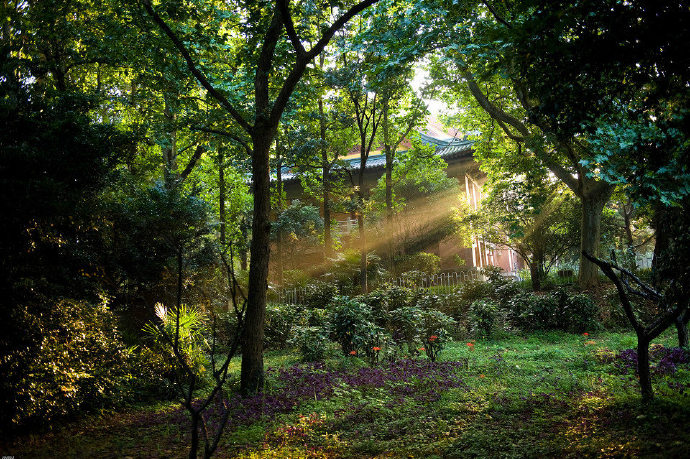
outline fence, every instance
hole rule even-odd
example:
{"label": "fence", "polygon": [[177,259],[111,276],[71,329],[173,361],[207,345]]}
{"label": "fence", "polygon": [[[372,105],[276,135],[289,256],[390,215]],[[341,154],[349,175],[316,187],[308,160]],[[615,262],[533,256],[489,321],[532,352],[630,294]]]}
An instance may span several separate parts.
{"label": "fence", "polygon": [[443,273],[436,275],[427,276],[419,275],[411,275],[398,277],[394,280],[394,284],[401,287],[406,287],[415,290],[421,289],[428,290],[433,290],[439,293],[450,293],[459,287],[463,283],[472,280],[483,280],[484,278],[478,270]]}
{"label": "fence", "polygon": [[[403,276],[393,279],[392,283],[397,286],[409,288],[413,290],[431,290],[437,293],[451,293],[464,283],[473,280],[483,280],[484,278],[479,271],[466,271],[462,272],[451,272],[428,276],[417,274]],[[305,304],[306,299],[310,292],[309,287],[297,287],[293,288],[281,289],[276,292],[278,302],[285,304]]]}

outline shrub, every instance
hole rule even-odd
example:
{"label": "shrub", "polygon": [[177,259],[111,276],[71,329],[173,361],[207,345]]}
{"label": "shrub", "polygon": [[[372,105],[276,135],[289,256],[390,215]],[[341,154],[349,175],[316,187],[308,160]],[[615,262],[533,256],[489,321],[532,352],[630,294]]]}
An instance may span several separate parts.
{"label": "shrub", "polygon": [[[182,304],[179,309],[168,309],[159,302],[156,306],[156,315],[159,320],[153,323],[149,322],[144,326],[144,330],[153,340],[153,350],[167,356],[173,361],[181,356],[185,361],[186,366],[200,376],[204,374],[208,365],[207,352],[211,349],[205,335],[209,334],[205,326],[204,318],[199,310]],[[178,340],[178,350],[179,356],[175,353],[172,343],[176,336]],[[180,372],[184,371],[176,365]]]}
{"label": "shrub", "polygon": [[394,286],[385,290],[385,296],[389,311],[392,311],[402,307],[410,306],[412,302],[413,292],[409,289],[404,287]]}
{"label": "shrub", "polygon": [[455,324],[455,322],[452,318],[441,312],[436,310],[421,310],[421,322],[419,327],[422,347],[426,348],[426,353],[428,357],[432,362],[436,361],[438,354],[444,347],[450,332]]}
{"label": "shrub", "polygon": [[420,272],[426,276],[438,273],[440,270],[440,257],[434,254],[424,252],[420,252],[416,254],[399,257],[394,261],[395,267],[395,275],[399,275],[406,272],[415,271]]}
{"label": "shrub", "polygon": [[418,307],[423,310],[433,310],[440,311],[444,304],[442,295],[433,294],[423,290],[419,290],[416,294],[414,298],[414,304]]}
{"label": "shrub", "polygon": [[530,330],[557,328],[558,322],[557,313],[558,303],[554,297],[550,295],[539,295],[531,293],[522,293],[513,297],[508,303],[508,316],[512,324],[518,328],[529,331]]}
{"label": "shrub", "polygon": [[423,311],[419,308],[414,306],[405,306],[396,309],[390,313],[390,331],[394,341],[398,346],[402,346],[406,344],[410,349],[414,349],[415,343],[419,341],[420,337],[419,325],[421,324]]}
{"label": "shrub", "polygon": [[470,330],[476,337],[488,337],[491,335],[495,323],[498,310],[498,306],[495,302],[488,300],[478,300],[473,302],[469,310],[469,320]]}
{"label": "shrub", "polygon": [[589,330],[595,330],[601,327],[598,317],[599,312],[597,306],[591,298],[584,294],[576,294],[574,295],[567,295],[564,302],[560,308],[563,322],[564,320],[565,330],[575,333],[580,333]]}
{"label": "shrub", "polygon": [[454,306],[453,316],[459,319],[459,318],[466,317],[469,310],[470,305],[476,301],[482,299],[490,298],[495,294],[492,285],[488,282],[477,280],[470,280],[462,285],[457,294],[454,296],[458,302]]}
{"label": "shrub", "polygon": [[138,376],[130,372],[129,364],[130,356],[121,339],[114,314],[109,310],[105,303],[95,304],[71,300],[62,300],[47,308],[43,314],[35,313],[33,308],[21,307],[14,311],[16,321],[25,325],[32,342],[30,346],[15,349],[2,356],[4,373],[2,386],[3,396],[2,423],[8,428],[43,425],[79,412],[118,404],[124,401],[130,380]]}
{"label": "shrub", "polygon": [[390,318],[389,313],[387,290],[379,289],[371,292],[365,295],[362,295],[356,298],[371,308],[373,320],[379,327],[388,328]]}
{"label": "shrub", "polygon": [[598,317],[599,311],[597,306],[590,297],[584,294],[574,294],[565,288],[559,288],[547,295],[524,292],[516,295],[506,302],[509,319],[514,326],[524,330],[547,329],[558,329],[577,333],[589,330],[595,330],[601,327]]}
{"label": "shrub", "polygon": [[268,304],[266,308],[266,313],[264,327],[264,346],[268,349],[282,349],[286,347],[289,340],[292,336],[294,326],[300,318],[300,312],[298,306],[283,304]]}
{"label": "shrub", "polygon": [[303,362],[311,362],[320,361],[325,358],[329,343],[328,332],[323,327],[315,326],[299,326],[295,328],[294,336],[289,342],[299,349]]}
{"label": "shrub", "polygon": [[304,301],[308,308],[326,308],[328,305],[338,293],[338,290],[336,285],[332,283],[317,280],[306,285],[305,290],[305,297]]}
{"label": "shrub", "polygon": [[364,303],[347,297],[336,297],[330,306],[329,322],[330,334],[334,341],[339,343],[344,354],[347,355],[352,351],[361,350],[365,348],[370,341],[370,336],[373,330],[380,328],[374,324],[372,312],[370,307]]}

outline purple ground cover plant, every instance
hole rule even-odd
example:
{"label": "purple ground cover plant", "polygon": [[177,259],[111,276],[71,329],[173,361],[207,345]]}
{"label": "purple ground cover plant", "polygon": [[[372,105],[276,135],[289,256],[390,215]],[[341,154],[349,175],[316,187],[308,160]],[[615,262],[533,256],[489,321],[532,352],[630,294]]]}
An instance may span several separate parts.
{"label": "purple ground cover plant", "polygon": [[[392,400],[400,404],[411,398],[418,403],[431,403],[439,400],[444,392],[451,388],[466,387],[462,379],[462,371],[465,367],[463,362],[434,362],[408,359],[390,362],[386,366],[331,370],[319,362],[277,369],[269,368],[266,373],[266,378],[269,383],[264,393],[244,399],[236,394],[225,396],[219,395],[206,412],[205,417],[210,434],[219,427],[219,421],[226,410],[231,411],[225,431],[230,432],[244,425],[249,425],[260,420],[272,420],[279,414],[291,412],[301,404],[306,402],[323,400],[333,396],[338,387],[347,387],[366,391],[379,388],[386,388]],[[185,429],[189,421],[185,410],[179,409],[171,417],[171,421],[180,425],[181,429]]]}
{"label": "purple ground cover plant", "polygon": [[[657,363],[651,366],[652,373],[660,375],[674,375],[680,365],[687,366],[690,364],[690,353],[682,348],[675,347],[675,348],[660,347],[653,349],[650,353],[650,360]],[[636,373],[637,369],[638,357],[636,349],[626,349],[617,354],[614,365],[622,374]]]}

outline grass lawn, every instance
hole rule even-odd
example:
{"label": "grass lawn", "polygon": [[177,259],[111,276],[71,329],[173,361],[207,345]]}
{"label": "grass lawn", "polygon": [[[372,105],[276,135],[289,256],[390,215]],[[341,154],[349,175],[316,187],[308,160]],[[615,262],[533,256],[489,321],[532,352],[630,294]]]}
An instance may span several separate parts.
{"label": "grass lawn", "polygon": [[[674,372],[660,364],[654,378],[656,399],[647,406],[641,404],[634,372],[625,369],[629,361],[614,354],[637,345],[634,335],[604,332],[588,336],[553,332],[504,336],[499,339],[452,343],[442,352],[436,365],[424,360],[382,363],[373,370],[356,358],[333,358],[324,365],[298,365],[296,353],[289,351],[267,354],[267,396],[244,402],[232,398],[228,403],[236,413],[222,440],[216,457],[452,457],[540,457],[625,456],[682,457],[690,454],[690,401],[690,365],[681,363]],[[181,457],[187,455],[188,431],[185,415],[174,403],[133,408],[123,412],[105,413],[59,427],[50,432],[19,438],[14,444],[2,446],[2,453],[21,457]],[[670,330],[654,343],[674,347],[675,335]],[[238,372],[239,360],[233,370]]]}

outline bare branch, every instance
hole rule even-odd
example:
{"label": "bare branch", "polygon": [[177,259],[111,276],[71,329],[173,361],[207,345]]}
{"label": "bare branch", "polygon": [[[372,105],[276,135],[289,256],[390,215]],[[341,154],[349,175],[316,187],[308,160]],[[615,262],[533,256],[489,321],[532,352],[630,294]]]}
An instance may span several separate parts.
{"label": "bare branch", "polygon": [[619,277],[615,273],[611,264],[595,257],[584,251],[581,253],[589,260],[598,266],[599,266],[602,271],[614,284],[618,291],[624,311],[628,319],[638,335],[639,336],[644,333],[644,329],[639,323],[634,313],[626,291]]}

